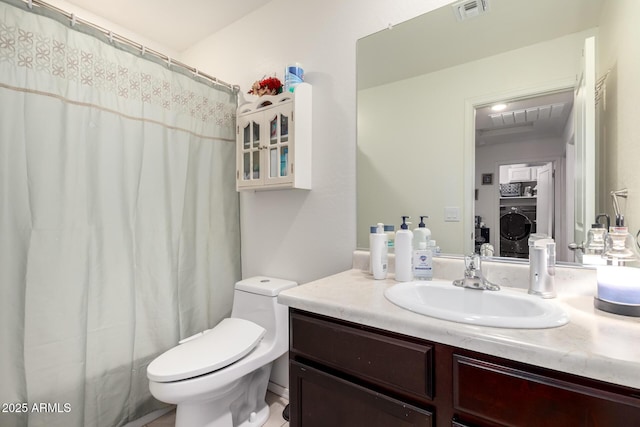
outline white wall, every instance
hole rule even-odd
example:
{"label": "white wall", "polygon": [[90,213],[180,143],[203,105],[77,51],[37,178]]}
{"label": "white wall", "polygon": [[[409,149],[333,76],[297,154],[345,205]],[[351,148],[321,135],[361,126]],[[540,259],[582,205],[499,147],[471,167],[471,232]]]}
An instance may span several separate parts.
{"label": "white wall", "polygon": [[273,0],[263,8],[213,35],[187,51],[181,59],[185,62],[226,81],[239,83],[245,93],[254,81],[275,72],[281,79],[286,63],[301,62],[305,70],[305,80],[313,85],[313,188],[310,192],[286,190],[271,192],[242,193],[241,198],[242,257],[243,277],[262,274],[292,279],[303,283],[350,268],[356,233],[355,214],[356,79],[356,42],[359,38],[445,4],[446,0],[418,0],[395,2],[384,0],[327,0],[323,1]]}
{"label": "white wall", "polygon": [[122,36],[137,43],[173,58],[177,58],[179,53],[163,45],[142,36],[133,29],[122,27],[104,18],[103,18],[64,0],[43,0],[48,3],[68,13],[73,13],[79,18],[83,20],[99,26],[114,33]]}
{"label": "white wall", "polygon": [[[358,182],[368,182],[368,192],[359,186],[358,201],[358,224],[374,224],[378,222],[397,224],[400,215],[430,215],[429,226],[443,253],[464,253],[463,222],[444,222],[444,207],[464,207],[474,195],[465,193],[465,171],[474,164],[465,164],[465,102],[494,94],[496,99],[507,93],[526,89],[557,81],[574,81],[579,66],[584,38],[594,33],[589,30],[420,76],[364,90],[359,92],[359,114],[362,124],[359,130],[358,159]],[[358,231],[358,246],[367,246],[366,228],[360,227]]]}

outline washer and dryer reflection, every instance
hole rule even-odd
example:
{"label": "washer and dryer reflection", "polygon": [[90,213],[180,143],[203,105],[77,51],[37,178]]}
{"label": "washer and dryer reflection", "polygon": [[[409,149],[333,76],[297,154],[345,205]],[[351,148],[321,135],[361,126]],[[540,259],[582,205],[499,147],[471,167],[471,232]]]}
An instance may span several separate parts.
{"label": "washer and dryer reflection", "polygon": [[513,204],[515,205],[506,204],[500,206],[500,256],[504,257],[527,258],[529,257],[528,239],[531,234],[536,232],[536,204]]}

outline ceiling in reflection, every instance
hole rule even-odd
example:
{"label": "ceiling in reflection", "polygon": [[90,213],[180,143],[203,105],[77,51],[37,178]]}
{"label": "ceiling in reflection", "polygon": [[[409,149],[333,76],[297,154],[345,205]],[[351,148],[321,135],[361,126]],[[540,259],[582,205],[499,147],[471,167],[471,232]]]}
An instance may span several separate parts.
{"label": "ceiling in reflection", "polygon": [[493,111],[491,105],[476,109],[476,146],[480,146],[504,143],[521,142],[527,142],[537,139],[556,137],[563,137],[568,120],[572,117],[572,111],[574,95],[573,91],[566,91],[532,98],[506,102],[506,108],[501,111]]}
{"label": "ceiling in reflection", "polygon": [[358,89],[364,89],[424,74],[548,40],[597,26],[602,0],[561,0],[563,8],[558,7],[559,0],[489,0],[490,8],[487,13],[459,22],[456,17],[452,6],[448,5],[393,27],[360,39],[358,43]]}

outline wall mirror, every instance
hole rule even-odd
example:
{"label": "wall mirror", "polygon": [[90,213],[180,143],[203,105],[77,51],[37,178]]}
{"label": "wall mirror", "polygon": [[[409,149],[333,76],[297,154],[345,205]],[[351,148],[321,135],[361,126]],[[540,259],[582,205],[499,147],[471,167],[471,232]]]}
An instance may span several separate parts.
{"label": "wall mirror", "polygon": [[[584,227],[592,222],[596,212],[595,105],[584,102],[583,85],[595,88],[595,64],[583,64],[585,49],[595,49],[601,0],[539,0],[532,2],[521,0],[489,0],[486,12],[465,19],[457,16],[451,4],[361,39],[357,43],[358,114],[357,175],[357,246],[367,249],[369,228],[379,222],[398,226],[402,215],[411,215],[412,229],[418,224],[418,215],[428,215],[427,224],[443,253],[458,254],[471,253],[485,237],[496,246],[496,255],[500,254],[500,219],[507,209],[530,210],[531,201],[538,197],[538,182],[543,182],[546,164],[550,168],[551,192],[545,196],[551,207],[545,205],[538,215],[558,243],[558,260],[573,261],[573,254],[566,248],[569,242],[583,240]],[[497,103],[507,104],[505,110],[498,112],[489,109]],[[477,227],[481,224],[490,231],[487,237]],[[584,124],[585,114],[591,114],[591,122]]]}

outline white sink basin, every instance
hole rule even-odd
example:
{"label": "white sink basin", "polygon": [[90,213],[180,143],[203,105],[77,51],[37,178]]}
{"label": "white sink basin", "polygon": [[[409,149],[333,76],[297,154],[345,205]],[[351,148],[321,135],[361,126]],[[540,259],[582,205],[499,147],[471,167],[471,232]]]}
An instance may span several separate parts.
{"label": "white sink basin", "polygon": [[569,322],[569,316],[562,309],[552,302],[524,293],[502,289],[498,291],[478,290],[458,287],[453,285],[451,281],[434,280],[408,282],[395,285],[385,291],[385,297],[394,304],[411,311],[428,316],[451,321],[476,325],[509,328],[525,328],[530,329],[559,327]]}

